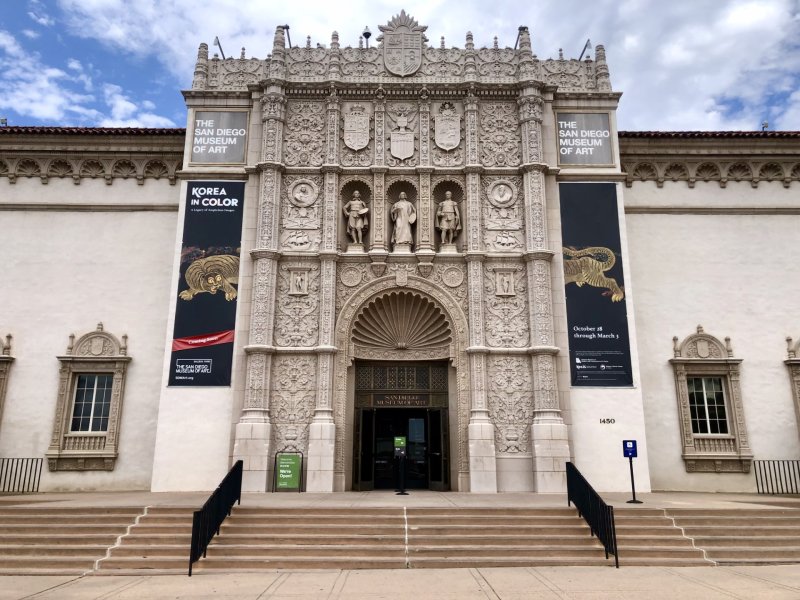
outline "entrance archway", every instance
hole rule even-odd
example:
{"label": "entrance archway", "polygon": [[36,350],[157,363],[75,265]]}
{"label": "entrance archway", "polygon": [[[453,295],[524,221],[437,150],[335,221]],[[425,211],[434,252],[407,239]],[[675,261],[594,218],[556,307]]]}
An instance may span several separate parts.
{"label": "entrance archway", "polygon": [[[467,322],[463,312],[455,299],[446,291],[419,277],[409,275],[401,288],[394,275],[372,281],[353,294],[341,309],[336,330],[337,357],[334,376],[335,385],[334,418],[336,427],[335,486],[337,491],[352,489],[359,476],[354,477],[356,437],[356,372],[354,360],[361,364],[412,363],[423,366],[436,362],[447,366],[447,392],[446,409],[437,416],[447,418],[443,438],[447,444],[447,472],[445,480],[451,489],[466,490],[468,486],[467,427],[469,420],[469,382],[466,352],[467,342]],[[431,427],[431,420],[427,419],[428,434]],[[423,418],[408,414],[408,419]],[[374,405],[370,408],[391,408]],[[438,408],[433,405],[418,408]]]}

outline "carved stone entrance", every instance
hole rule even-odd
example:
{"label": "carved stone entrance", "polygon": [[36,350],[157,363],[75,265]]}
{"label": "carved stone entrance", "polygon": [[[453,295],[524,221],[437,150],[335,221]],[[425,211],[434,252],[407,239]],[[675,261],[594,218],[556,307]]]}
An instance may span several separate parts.
{"label": "carved stone entrance", "polygon": [[371,361],[358,361],[355,366],[355,398],[353,488],[359,490],[392,489],[397,486],[397,463],[393,455],[393,438],[399,435],[407,438],[407,450],[405,487],[411,489],[430,489],[440,491],[449,489],[449,480],[448,365],[442,361],[423,363],[375,363]]}
{"label": "carved stone entrance", "polygon": [[[361,487],[362,476],[353,469],[363,461],[359,444],[363,437],[362,427],[366,413],[367,427],[376,427],[378,422],[396,421],[393,426],[399,427],[402,419],[423,419],[428,446],[440,443],[447,446],[443,465],[434,468],[445,472],[427,484],[437,489],[469,490],[469,461],[467,451],[467,428],[470,416],[470,396],[466,349],[466,319],[458,303],[444,290],[421,278],[409,275],[403,287],[398,288],[396,277],[386,276],[367,283],[347,300],[341,310],[336,332],[337,357],[334,376],[336,437],[335,488],[339,491]],[[356,390],[363,389],[358,382],[358,366],[381,364],[439,367],[446,382],[435,399],[429,398],[430,405],[400,408],[380,405],[396,401],[384,397],[391,392],[403,391],[403,387],[383,390],[370,387],[368,399],[358,398]],[[413,409],[420,414],[394,415],[380,411]],[[430,430],[435,427],[445,432],[431,439]],[[428,448],[427,469],[431,469],[430,446]],[[410,427],[421,427],[419,420]],[[399,402],[412,402],[407,397]]]}

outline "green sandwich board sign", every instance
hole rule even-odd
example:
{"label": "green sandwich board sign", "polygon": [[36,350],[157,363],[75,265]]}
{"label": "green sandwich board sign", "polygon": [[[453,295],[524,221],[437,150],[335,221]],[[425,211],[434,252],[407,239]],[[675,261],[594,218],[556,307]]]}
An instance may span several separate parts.
{"label": "green sandwich board sign", "polygon": [[301,491],[302,458],[302,454],[284,453],[278,453],[276,456],[275,473],[275,489],[278,491]]}

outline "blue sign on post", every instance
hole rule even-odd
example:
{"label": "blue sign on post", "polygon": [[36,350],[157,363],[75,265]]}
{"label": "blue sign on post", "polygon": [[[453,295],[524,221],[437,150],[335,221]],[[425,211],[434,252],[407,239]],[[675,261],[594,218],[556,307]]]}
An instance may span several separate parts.
{"label": "blue sign on post", "polygon": [[623,456],[628,458],[632,458],[637,457],[637,444],[636,440],[623,440]]}

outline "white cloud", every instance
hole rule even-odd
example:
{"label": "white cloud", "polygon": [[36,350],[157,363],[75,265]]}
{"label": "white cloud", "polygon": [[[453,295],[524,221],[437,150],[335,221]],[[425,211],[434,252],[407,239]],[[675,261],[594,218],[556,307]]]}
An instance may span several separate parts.
{"label": "white cloud", "polygon": [[141,109],[125,95],[123,89],[116,85],[106,83],[103,87],[103,98],[105,105],[98,105],[98,99],[91,92],[92,80],[79,60],[72,58],[66,60],[66,70],[45,64],[38,53],[29,51],[9,32],[0,30],[0,88],[4,91],[0,95],[0,109],[11,111],[20,116],[60,125],[101,125],[118,123],[123,126],[169,127],[175,125],[171,120],[153,113],[152,102]]}
{"label": "white cloud", "polygon": [[[698,0],[668,3],[655,0],[568,0],[522,3],[517,0],[496,0],[490,5],[477,0],[461,2],[406,0],[406,11],[428,27],[429,44],[438,45],[440,36],[446,36],[446,45],[463,47],[466,30],[472,30],[477,46],[490,45],[497,34],[501,46],[513,46],[519,25],[529,25],[535,52],[542,58],[556,56],[561,47],[567,57],[576,57],[587,38],[606,47],[613,87],[624,92],[618,117],[622,129],[758,129],[774,88],[795,86],[800,68],[800,11],[796,0]],[[329,44],[332,29],[339,30],[341,45],[357,45],[360,32],[368,24],[374,33],[373,44],[377,43],[378,27],[398,12],[396,2],[355,0],[344,5],[326,0],[266,4],[261,0],[217,0],[212,3],[178,0],[158,4],[153,0],[58,0],[74,35],[95,39],[122,53],[156,58],[185,90],[190,84],[198,44],[219,36],[228,55],[238,56],[240,47],[247,46],[247,56],[267,57],[276,25],[289,23],[292,42],[299,46],[309,34],[313,43]],[[774,120],[800,128],[790,104],[781,109]]]}
{"label": "white cloud", "polygon": [[28,29],[24,29],[20,31],[24,36],[30,39],[36,39],[40,37],[39,33],[33,30]]}
{"label": "white cloud", "polygon": [[55,21],[45,13],[40,13],[29,11],[28,16],[35,22],[40,25],[48,27],[54,25]]}

